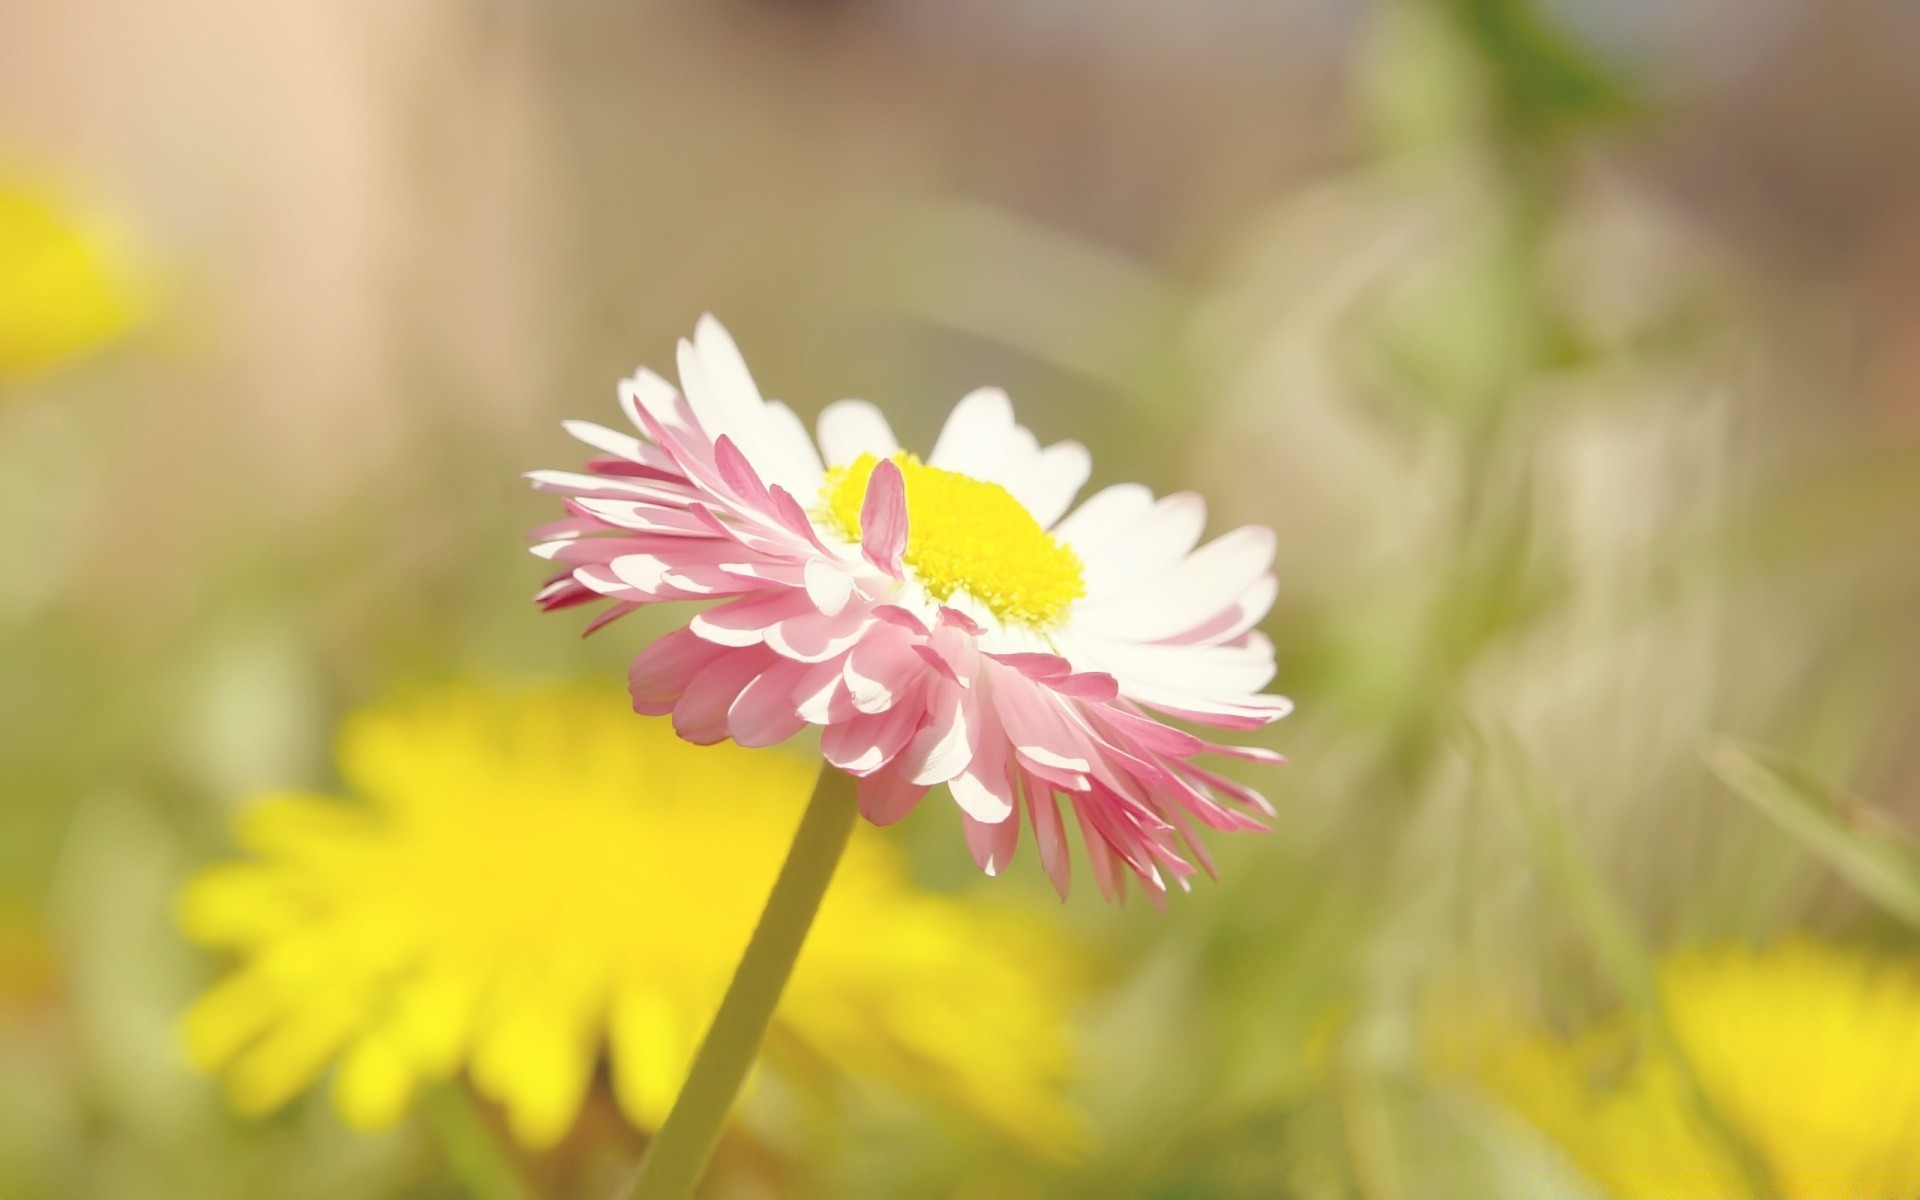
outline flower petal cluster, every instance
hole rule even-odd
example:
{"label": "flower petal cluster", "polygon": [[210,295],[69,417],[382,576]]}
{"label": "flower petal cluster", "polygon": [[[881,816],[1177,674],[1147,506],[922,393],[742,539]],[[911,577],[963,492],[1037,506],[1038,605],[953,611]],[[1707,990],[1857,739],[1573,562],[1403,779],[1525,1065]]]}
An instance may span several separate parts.
{"label": "flower petal cluster", "polygon": [[[277,1109],[330,1071],[335,1107],[350,1124],[373,1130],[397,1122],[423,1088],[460,1077],[503,1109],[515,1138],[532,1148],[551,1145],[570,1129],[604,1068],[612,1099],[638,1129],[656,1130],[673,1102],[781,862],[816,769],[795,755],[689,745],[662,720],[637,721],[600,688],[556,687],[522,691],[455,685],[407,696],[353,715],[340,737],[340,769],[356,800],[290,794],[266,798],[244,811],[237,831],[250,856],[203,869],[182,894],[181,919],[191,937],[234,954],[236,966],[189,1011],[183,1030],[192,1059],[222,1076],[234,1107],[253,1115]],[[1080,962],[1061,933],[1026,910],[999,911],[913,886],[892,840],[856,829],[771,1028],[765,1057],[792,1084],[851,1077],[945,1106],[1039,1150],[1073,1145],[1079,1125],[1063,1094],[1071,1069],[1068,1010],[1085,988]]]}
{"label": "flower petal cluster", "polygon": [[1276,597],[1271,531],[1246,526],[1199,547],[1206,507],[1190,492],[1159,498],[1135,483],[1110,486],[1073,506],[1092,466],[1086,449],[1071,441],[1044,447],[1016,421],[1005,393],[982,388],[959,401],[925,461],[902,451],[880,411],[864,401],[837,401],[820,415],[817,444],[789,407],[763,398],[728,334],[709,317],[678,350],[679,387],[644,369],[618,389],[633,434],[573,421],[567,429],[598,452],[583,472],[533,471],[534,485],[563,497],[568,515],[536,532],[535,553],[562,567],[538,596],[548,610],[605,601],[589,631],[649,603],[695,600],[709,606],[636,657],[628,680],[636,711],[668,715],[689,741],[771,745],[817,726],[826,761],[858,778],[861,812],[878,825],[901,819],[930,788],[944,784],[961,811],[968,847],[983,870],[997,874],[1016,850],[1023,809],[1042,863],[1063,896],[1069,884],[1068,819],[1079,828],[1095,883],[1114,898],[1130,875],[1156,901],[1208,861],[1198,830],[1260,829],[1272,810],[1261,794],[1201,763],[1207,754],[1278,763],[1271,751],[1209,742],[1165,720],[1247,731],[1286,715],[1287,700],[1260,692],[1274,675],[1273,645],[1255,628]]}
{"label": "flower petal cluster", "polygon": [[[1785,1200],[1900,1200],[1920,1194],[1920,973],[1913,965],[1802,939],[1763,950],[1731,949],[1687,952],[1666,960],[1659,970],[1659,991],[1679,1050],[1690,1065],[1705,1099],[1760,1160]],[[1570,1039],[1543,1035],[1494,1037],[1478,1071],[1500,1097],[1560,1145],[1574,1162],[1620,1197],[1750,1197],[1754,1187],[1722,1135],[1708,1126],[1669,1056],[1624,1021],[1615,1018]]]}

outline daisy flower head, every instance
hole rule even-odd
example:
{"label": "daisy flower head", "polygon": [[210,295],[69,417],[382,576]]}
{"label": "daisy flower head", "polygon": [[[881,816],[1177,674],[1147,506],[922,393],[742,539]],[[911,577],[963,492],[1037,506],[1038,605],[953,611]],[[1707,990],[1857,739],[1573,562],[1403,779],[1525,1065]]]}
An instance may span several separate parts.
{"label": "daisy flower head", "polygon": [[[457,1079],[499,1106],[516,1141],[539,1150],[564,1137],[600,1087],[637,1130],[659,1130],[757,916],[755,900],[778,866],[814,773],[799,756],[688,744],[662,719],[637,721],[599,688],[446,685],[358,711],[343,727],[337,757],[351,798],[295,794],[264,797],[241,813],[236,832],[248,855],[200,870],[181,895],[180,920],[192,939],[229,953],[234,965],[187,1013],[182,1034],[193,1062],[222,1078],[232,1107],[248,1115],[270,1113],[328,1075],[335,1109],[350,1126],[378,1130],[400,1121],[423,1089]],[[769,1032],[765,1063],[795,1090],[848,1079],[893,1095],[922,1099],[1039,1151],[1075,1144],[1079,1122],[1065,1095],[1072,1067],[1069,1010],[1084,990],[1085,968],[1057,929],[1026,911],[996,911],[912,885],[896,844],[870,834],[852,838]]]}
{"label": "daisy flower head", "polygon": [[635,434],[569,421],[568,431],[599,452],[583,472],[533,471],[534,486],[563,496],[568,515],[536,532],[534,552],[562,567],[537,596],[548,610],[606,601],[588,631],[648,603],[695,600],[710,606],[639,653],[628,678],[636,711],[671,717],[686,740],[767,746],[817,726],[826,762],[858,779],[859,811],[877,825],[899,820],[935,785],[952,793],[975,862],[996,875],[1016,850],[1023,812],[1044,867],[1063,896],[1068,886],[1067,814],[1078,827],[1092,875],[1104,896],[1119,897],[1130,874],[1155,902],[1209,863],[1199,829],[1261,829],[1272,810],[1261,794],[1201,763],[1209,754],[1279,763],[1271,751],[1210,742],[1165,720],[1248,731],[1287,714],[1289,701],[1261,692],[1275,673],[1272,643],[1255,628],[1276,597],[1271,531],[1245,526],[1198,548],[1206,508],[1192,492],[1157,499],[1140,484],[1112,485],[1073,505],[1092,468],[1086,448],[1072,441],[1041,447],[997,388],[976,390],[958,402],[926,458],[902,450],[878,408],[843,399],[821,413],[817,442],[787,406],[764,399],[727,332],[709,316],[678,349],[679,387],[645,369],[620,385],[620,404]]}

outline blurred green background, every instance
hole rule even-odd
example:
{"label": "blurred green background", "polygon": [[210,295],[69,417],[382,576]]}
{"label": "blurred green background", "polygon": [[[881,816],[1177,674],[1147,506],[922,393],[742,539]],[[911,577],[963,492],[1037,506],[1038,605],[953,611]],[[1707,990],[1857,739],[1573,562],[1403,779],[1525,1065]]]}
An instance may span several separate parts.
{"label": "blurred green background", "polygon": [[[1095,481],[1205,490],[1215,531],[1257,521],[1279,531],[1281,598],[1269,625],[1298,715],[1259,736],[1294,760],[1269,786],[1281,814],[1272,834],[1215,841],[1223,877],[1158,912],[1052,898],[1030,852],[983,885],[940,803],[894,830],[924,887],[1026,905],[1086,947],[1097,977],[1073,1017],[1085,1151],[1056,1160],[925,1114],[838,1113],[835,1136],[784,1141],[778,1196],[1182,1198],[1920,1194],[1920,1097],[1819,1076],[1846,1055],[1920,1080],[1920,1007],[1887,999],[1918,956],[1920,769],[1920,11],[1900,0],[1317,0],[641,3],[0,0],[0,1009],[0,1198],[444,1196],[467,1189],[443,1126],[354,1135],[316,1098],[264,1122],[236,1119],[180,1056],[177,1019],[221,965],[177,932],[173,899],[194,869],[232,855],[229,817],[262,788],[337,790],[329,750],[341,715],[409,685],[454,677],[618,679],[639,627],[592,638],[534,612],[522,531],[554,514],[516,475],[573,461],[560,418],[614,419],[613,384],[713,310],[733,329],[764,388],[808,417],[839,396],[872,398],[923,448],[956,396],[1000,383],[1044,442],[1078,437],[1095,452]],[[1749,956],[1803,982],[1824,968],[1782,943],[1872,963],[1872,981],[1815,1010],[1784,986],[1741,1010],[1686,1001],[1689,954]],[[1743,1083],[1738,1063],[1815,1035],[1844,1047]],[[1714,1190],[1681,1191],[1687,1153],[1731,1164]],[[1613,1135],[1586,1145],[1562,1109],[1591,1103]],[[1508,1067],[1527,1038],[1548,1045],[1542,1079]],[[1618,1045],[1575,1063],[1589,1034]]]}

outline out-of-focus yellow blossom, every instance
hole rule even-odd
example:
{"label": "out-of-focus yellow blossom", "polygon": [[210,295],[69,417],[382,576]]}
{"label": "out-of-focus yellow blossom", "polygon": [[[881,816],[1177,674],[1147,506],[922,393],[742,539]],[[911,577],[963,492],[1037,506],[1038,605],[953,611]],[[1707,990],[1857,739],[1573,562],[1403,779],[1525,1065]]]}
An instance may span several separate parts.
{"label": "out-of-focus yellow blossom", "polygon": [[0,180],[0,378],[49,368],[104,346],[125,330],[135,317],[138,306],[120,245],[108,230],[64,210],[47,192]]}
{"label": "out-of-focus yellow blossom", "polygon": [[[346,1121],[369,1130],[396,1122],[422,1085],[460,1075],[503,1107],[516,1138],[535,1148],[553,1143],[570,1127],[603,1060],[621,1108],[640,1129],[656,1128],[670,1106],[774,878],[813,779],[811,766],[777,752],[689,745],[663,720],[636,717],[598,690],[558,688],[509,693],[468,686],[420,693],[350,717],[339,743],[340,772],[364,803],[295,794],[264,799],[242,815],[237,833],[254,858],[205,869],[182,895],[182,923],[195,940],[237,951],[240,964],[187,1014],[184,1034],[194,1061],[223,1075],[233,1105],[249,1114],[281,1106],[334,1064],[332,1098]],[[1067,1009],[1078,988],[1072,954],[1052,927],[1029,913],[994,911],[915,889],[884,832],[856,832],[771,1030],[767,1056],[817,1077],[821,1065],[950,1105],[1039,1148],[1071,1143],[1076,1123],[1062,1092],[1069,1065]]]}
{"label": "out-of-focus yellow blossom", "polygon": [[[1906,1200],[1920,1195],[1920,973],[1907,966],[1807,942],[1790,942],[1761,953],[1733,950],[1689,954],[1669,960],[1661,970],[1661,991],[1679,1047],[1691,1062],[1710,1104],[1757,1152],[1787,1200]],[[1507,1043],[1487,1063],[1487,1077],[1498,1095],[1561,1146],[1571,1160],[1622,1197],[1747,1198],[1752,1188],[1729,1152],[1693,1115],[1672,1065],[1618,1021],[1571,1040],[1539,1038]]]}

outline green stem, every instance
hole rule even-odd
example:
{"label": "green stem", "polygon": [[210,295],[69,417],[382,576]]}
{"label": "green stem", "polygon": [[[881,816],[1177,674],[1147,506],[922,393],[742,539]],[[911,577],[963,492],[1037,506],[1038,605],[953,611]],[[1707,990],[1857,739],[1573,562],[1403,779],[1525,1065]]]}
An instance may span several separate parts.
{"label": "green stem", "polygon": [[1516,776],[1514,787],[1525,827],[1543,870],[1562,895],[1617,989],[1637,1012],[1652,1041],[1673,1070],[1683,1104],[1744,1177],[1749,1195],[1765,1200],[1781,1200],[1784,1194],[1769,1162],[1744,1129],[1731,1121],[1706,1089],[1672,1023],[1659,984],[1657,967],[1623,907],[1579,848],[1564,816],[1551,799],[1538,793],[1524,770],[1524,759],[1509,735],[1497,736],[1483,753],[1501,753]]}
{"label": "green stem", "polygon": [[422,1108],[438,1140],[451,1172],[475,1200],[534,1200],[535,1193],[522,1177],[512,1155],[489,1126],[471,1095],[455,1082],[429,1093]]}
{"label": "green stem", "polygon": [[712,1154],[728,1114],[757,1055],[778,1002],[852,830],[857,814],[854,780],[839,770],[824,766],[773,889],[721,1005],[697,1053],[686,1083],[640,1166],[636,1180],[620,1192],[631,1200],[682,1200],[691,1193]]}

